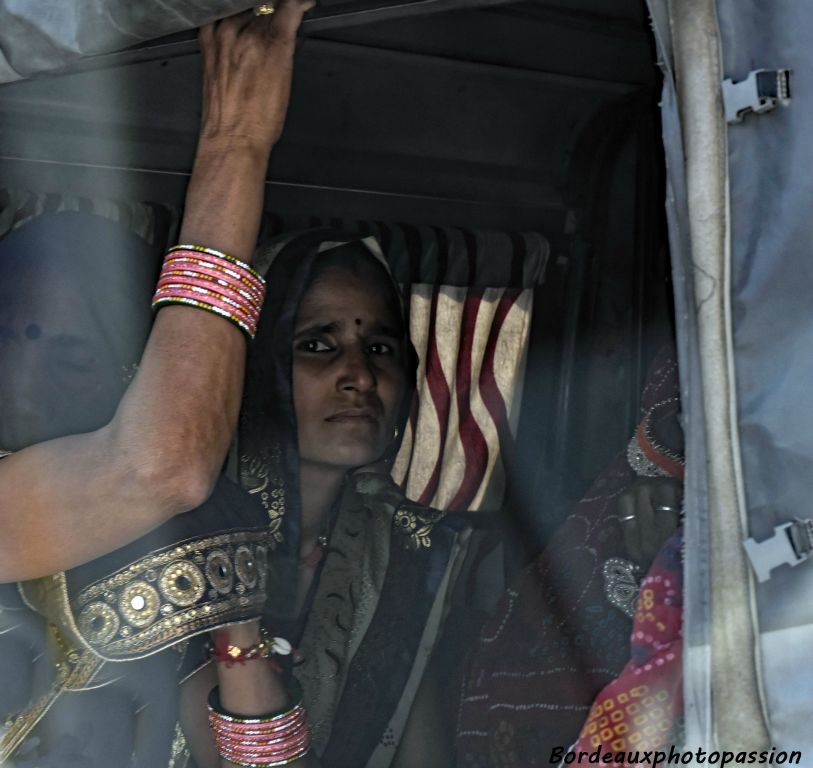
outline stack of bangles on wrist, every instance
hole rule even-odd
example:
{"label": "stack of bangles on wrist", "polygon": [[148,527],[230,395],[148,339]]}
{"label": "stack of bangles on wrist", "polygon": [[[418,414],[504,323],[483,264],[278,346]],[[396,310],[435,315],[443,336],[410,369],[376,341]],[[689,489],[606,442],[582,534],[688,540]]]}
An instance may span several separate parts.
{"label": "stack of bangles on wrist", "polygon": [[172,304],[186,305],[209,311],[228,319],[252,339],[255,335],[265,292],[265,282],[258,272],[248,264],[218,251],[203,246],[184,244],[171,247],[166,255],[152,304],[153,309]]}
{"label": "stack of bangles on wrist", "polygon": [[214,733],[217,750],[221,757],[236,765],[257,768],[269,768],[287,765],[300,759],[308,754],[311,744],[311,735],[306,713],[301,701],[301,689],[297,687],[289,692],[296,704],[289,709],[263,716],[243,716],[230,713],[223,709],[219,700],[219,691],[217,687],[212,690],[208,700],[209,722]]}

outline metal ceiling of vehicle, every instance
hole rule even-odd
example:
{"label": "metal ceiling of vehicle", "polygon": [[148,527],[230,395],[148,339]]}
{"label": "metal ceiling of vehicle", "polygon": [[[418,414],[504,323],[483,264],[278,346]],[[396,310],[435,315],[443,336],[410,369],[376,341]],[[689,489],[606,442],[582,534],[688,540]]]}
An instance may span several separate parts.
{"label": "metal ceiling of vehicle", "polygon": [[[284,201],[324,208],[318,190],[325,190],[331,201],[359,199],[340,215],[366,210],[372,192],[377,214],[387,216],[386,196],[400,196],[391,209],[419,211],[424,200],[428,218],[438,217],[438,199],[476,205],[470,215],[457,208],[448,214],[452,220],[487,220],[494,226],[548,226],[546,210],[561,229],[566,210],[572,155],[577,138],[602,108],[633,98],[654,103],[655,67],[643,5],[639,0],[517,3],[471,8],[469,0],[428,0],[405,4],[365,3],[368,16],[346,16],[347,26],[335,27],[337,9],[345,0],[332,0],[306,22],[288,128],[272,162],[270,179],[288,186]],[[0,87],[0,151],[8,176],[17,177],[16,165],[38,163],[40,176],[61,172],[72,163],[71,184],[84,175],[87,185],[99,191],[99,168],[130,168],[130,194],[156,196],[156,179],[162,195],[179,202],[194,148],[198,117],[199,64],[193,30],[123,51],[85,58],[66,71]],[[318,25],[332,18],[330,30]]]}
{"label": "metal ceiling of vehicle", "polygon": [[[304,24],[304,34],[437,55],[613,81],[637,82],[641,76],[640,63],[633,61],[639,47],[648,47],[644,6],[640,0],[545,0],[541,2],[510,2],[506,0],[322,0]],[[0,0],[0,83],[62,68],[87,65],[87,58],[101,57],[99,64],[108,65],[110,52],[129,60],[126,50],[135,46],[153,50],[182,46],[194,38],[193,28],[213,18],[251,7],[245,0],[148,0],[137,4],[108,0],[78,0],[69,6],[56,5],[45,0]]]}

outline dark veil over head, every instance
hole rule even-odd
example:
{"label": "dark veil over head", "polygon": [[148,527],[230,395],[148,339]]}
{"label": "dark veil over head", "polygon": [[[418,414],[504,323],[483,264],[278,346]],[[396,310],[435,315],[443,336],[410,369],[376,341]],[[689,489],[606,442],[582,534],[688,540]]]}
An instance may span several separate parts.
{"label": "dark veil over head", "polygon": [[[395,313],[401,320],[405,341],[406,390],[397,421],[400,435],[407,420],[415,387],[417,357],[408,337],[408,325],[400,290],[374,241],[364,240],[355,234],[331,229],[314,229],[286,240],[277,252],[267,274],[267,292],[256,338],[250,347],[245,390],[238,440],[243,480],[249,489],[264,493],[267,477],[258,477],[256,472],[268,474],[270,464],[271,484],[284,505],[285,513],[279,520],[282,545],[278,552],[295,560],[299,542],[299,466],[296,419],[292,391],[292,341],[298,309],[307,289],[326,266],[356,268],[361,262],[364,274],[375,280],[375,289],[388,292],[396,304]],[[269,497],[266,508],[275,504],[273,498]],[[245,472],[249,465],[254,465],[255,472]],[[275,511],[268,509],[273,521]]]}

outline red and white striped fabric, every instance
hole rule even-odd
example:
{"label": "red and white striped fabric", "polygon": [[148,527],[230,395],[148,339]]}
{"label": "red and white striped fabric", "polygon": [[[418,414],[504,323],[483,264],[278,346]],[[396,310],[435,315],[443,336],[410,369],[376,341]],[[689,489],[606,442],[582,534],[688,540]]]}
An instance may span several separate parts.
{"label": "red and white striped fabric", "polygon": [[419,355],[418,396],[392,475],[412,500],[444,510],[470,510],[499,507],[504,489],[503,454],[511,444],[512,414],[516,414],[529,333],[533,292],[527,288],[467,288],[413,284],[411,288],[410,311],[411,336]]}

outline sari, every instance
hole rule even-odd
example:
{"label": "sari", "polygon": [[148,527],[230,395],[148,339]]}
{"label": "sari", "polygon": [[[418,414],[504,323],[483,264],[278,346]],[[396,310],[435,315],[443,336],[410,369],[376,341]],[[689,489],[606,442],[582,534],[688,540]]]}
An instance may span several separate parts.
{"label": "sari", "polygon": [[589,755],[612,753],[612,762],[617,765],[634,766],[644,761],[645,752],[661,752],[669,747],[683,745],[683,649],[682,626],[683,600],[683,531],[681,526],[665,543],[642,582],[630,640],[630,659],[619,676],[600,692],[572,750],[576,757],[575,764],[587,765],[594,761]]}
{"label": "sari", "polygon": [[[315,746],[324,766],[384,768],[392,762],[424,671],[438,640],[449,605],[451,589],[465,553],[469,530],[460,519],[407,500],[389,473],[399,445],[395,439],[381,462],[350,472],[335,509],[328,542],[303,626],[293,628],[291,635],[306,660],[293,670],[303,689]],[[283,500],[287,510],[298,506],[298,459],[291,387],[291,340],[298,307],[322,259],[358,258],[359,251],[382,267],[391,301],[399,304],[406,334],[405,303],[375,240],[325,228],[306,232],[270,245],[257,258],[261,269],[271,260],[267,275],[270,299],[261,318],[257,337],[273,339],[270,353],[250,357],[243,414],[238,444],[243,486]],[[397,433],[402,436],[411,409],[418,357],[409,343],[406,362],[408,392],[398,416]],[[284,607],[268,602],[265,615],[268,626],[291,624]],[[289,543],[298,541],[297,517],[285,514],[283,538]],[[265,415],[273,430],[255,430],[250,425]],[[261,480],[247,467],[255,467],[270,483]],[[295,546],[285,554],[290,563],[299,547]]]}
{"label": "sari", "polygon": [[[276,255],[267,273],[269,287],[258,333],[249,350],[247,383],[237,436],[226,468],[207,504],[177,517],[132,544],[74,570],[19,586],[30,611],[44,619],[47,635],[54,638],[49,687],[9,721],[0,738],[0,750],[22,768],[29,753],[38,765],[69,765],[65,756],[75,747],[68,727],[51,728],[47,741],[50,754],[41,754],[42,734],[61,709],[85,709],[84,727],[104,718],[105,700],[123,687],[140,713],[116,717],[110,728],[136,746],[121,765],[178,768],[193,765],[177,719],[178,685],[203,666],[202,642],[212,628],[259,618],[278,635],[283,627],[305,657],[296,669],[312,724],[315,748],[325,766],[387,766],[393,758],[427,662],[437,642],[447,609],[447,597],[466,544],[467,531],[440,512],[409,502],[389,477],[388,454],[382,462],[350,472],[333,510],[328,544],[316,575],[306,617],[296,617],[291,609],[299,540],[299,473],[291,375],[293,326],[299,305],[322,255],[340,247],[362,249],[382,265],[380,251],[343,232],[307,232],[270,249]],[[98,748],[90,755],[87,748],[76,764],[109,766]],[[408,377],[414,385],[415,355],[410,349]],[[403,426],[411,404],[406,398],[400,420]],[[392,637],[401,638],[394,658]]]}
{"label": "sari", "polygon": [[484,626],[470,659],[459,705],[457,732],[457,764],[466,768],[526,768],[550,765],[556,749],[565,750],[576,740],[598,694],[619,675],[631,657],[629,641],[639,590],[640,570],[628,557],[617,507],[618,497],[639,477],[683,477],[682,434],[676,419],[679,412],[677,365],[671,348],[659,352],[649,371],[641,399],[641,420],[626,449],[619,451],[561,525],[539,557],[531,563],[502,597],[494,614]]}

